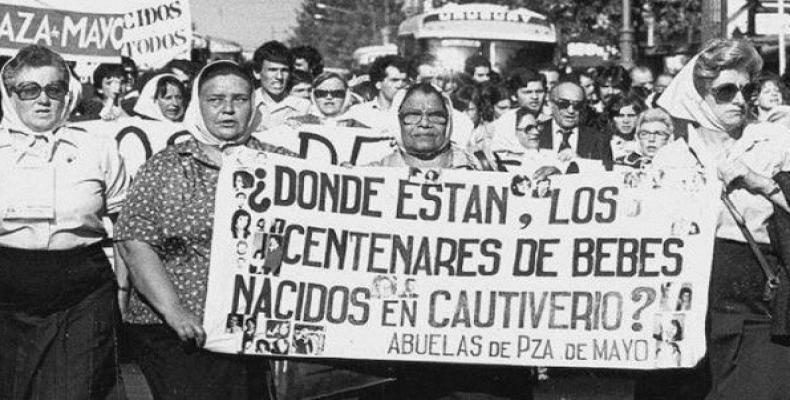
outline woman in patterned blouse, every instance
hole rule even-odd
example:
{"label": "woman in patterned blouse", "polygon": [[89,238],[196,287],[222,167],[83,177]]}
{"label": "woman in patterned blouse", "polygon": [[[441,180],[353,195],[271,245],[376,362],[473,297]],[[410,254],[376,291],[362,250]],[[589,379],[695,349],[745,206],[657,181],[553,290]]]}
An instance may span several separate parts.
{"label": "woman in patterned blouse", "polygon": [[265,398],[272,395],[273,386],[267,385],[269,372],[267,361],[211,353],[202,349],[205,339],[202,321],[206,296],[216,185],[223,157],[246,147],[259,151],[283,153],[288,151],[259,142],[250,136],[259,116],[251,100],[254,88],[250,77],[235,62],[219,61],[208,65],[200,72],[192,89],[192,102],[187,109],[184,122],[194,138],[169,147],[152,157],[138,172],[117,226],[116,240],[120,242],[120,253],[128,265],[135,289],[127,313],[128,330],[136,358],[157,399],[232,399]]}

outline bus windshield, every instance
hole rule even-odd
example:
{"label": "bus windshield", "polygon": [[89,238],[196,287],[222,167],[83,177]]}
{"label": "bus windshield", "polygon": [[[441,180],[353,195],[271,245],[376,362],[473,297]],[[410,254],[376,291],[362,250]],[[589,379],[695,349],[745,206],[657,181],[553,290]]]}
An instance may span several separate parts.
{"label": "bus windshield", "polygon": [[490,60],[494,69],[501,71],[512,69],[516,65],[537,65],[552,61],[554,46],[547,43],[525,42],[502,40],[441,39],[423,39],[420,47],[422,51],[430,53],[436,56],[443,67],[459,71],[463,70],[465,60],[470,57],[481,53]]}

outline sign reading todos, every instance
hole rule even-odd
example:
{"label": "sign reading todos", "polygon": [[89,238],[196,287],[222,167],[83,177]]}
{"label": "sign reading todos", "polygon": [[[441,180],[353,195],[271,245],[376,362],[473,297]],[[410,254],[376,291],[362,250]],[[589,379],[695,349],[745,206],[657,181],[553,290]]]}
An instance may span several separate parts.
{"label": "sign reading todos", "polygon": [[117,1],[55,0],[39,3],[23,0],[0,0],[0,53],[13,56],[18,49],[33,44],[43,45],[51,48],[70,60],[88,60],[94,62],[118,62],[122,51],[142,66],[159,67],[168,60],[182,56],[188,57],[191,46],[191,16],[188,0],[135,0]]}
{"label": "sign reading todos", "polygon": [[296,357],[426,361],[456,363],[652,369],[694,366],[705,353],[704,324],[715,221],[719,188],[694,171],[644,171],[556,176],[534,182],[521,174],[448,170],[320,166],[296,159],[250,151],[226,162],[219,178],[206,311],[207,349],[218,352]]}
{"label": "sign reading todos", "polygon": [[124,15],[124,24],[125,32],[124,37],[123,52],[134,60],[140,65],[152,68],[162,67],[166,62],[174,58],[183,58],[188,59],[192,43],[192,34],[190,6],[187,0],[135,0],[133,9]]}

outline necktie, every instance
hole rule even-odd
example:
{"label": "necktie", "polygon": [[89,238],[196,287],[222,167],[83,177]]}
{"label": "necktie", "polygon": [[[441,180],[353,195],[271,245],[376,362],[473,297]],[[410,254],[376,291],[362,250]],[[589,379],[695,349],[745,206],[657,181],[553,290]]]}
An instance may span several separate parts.
{"label": "necktie", "polygon": [[562,130],[558,131],[560,132],[562,136],[562,140],[558,151],[562,151],[566,149],[570,149],[571,147],[570,143],[569,142],[569,138],[572,133],[572,131],[567,130]]}

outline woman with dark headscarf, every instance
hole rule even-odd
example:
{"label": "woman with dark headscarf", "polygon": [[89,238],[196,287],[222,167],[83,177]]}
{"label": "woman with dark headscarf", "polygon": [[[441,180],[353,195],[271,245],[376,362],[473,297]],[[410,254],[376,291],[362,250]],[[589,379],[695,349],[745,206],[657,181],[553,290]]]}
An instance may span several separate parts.
{"label": "woman with dark headscarf", "polygon": [[68,125],[67,118],[79,99],[79,82],[73,79],[64,59],[44,46],[23,47],[3,68],[0,89],[4,113],[0,129],[0,283],[0,397],[14,399],[91,399],[124,398],[118,367],[115,322],[118,315],[115,278],[100,243],[108,236],[101,221],[104,216],[114,217],[120,210],[129,181],[113,138]]}
{"label": "woman with dark headscarf", "polygon": [[[679,73],[657,102],[674,117],[680,119],[687,129],[687,140],[678,140],[664,147],[653,160],[658,167],[698,167],[709,181],[718,179],[724,187],[723,198],[728,199],[734,210],[721,203],[712,205],[719,210],[709,291],[708,314],[708,351],[713,387],[707,399],[786,399],[790,385],[790,348],[772,340],[772,315],[770,303],[763,295],[766,287],[766,276],[747,238],[747,233],[766,258],[770,268],[776,268],[778,261],[769,237],[768,223],[776,212],[785,213],[788,209],[787,198],[774,179],[790,170],[790,146],[785,128],[771,123],[747,124],[747,112],[754,89],[753,82],[762,68],[762,59],[754,47],[747,40],[713,40]],[[736,211],[745,218],[742,225],[734,217]]]}
{"label": "woman with dark headscarf", "polygon": [[250,76],[236,64],[225,60],[208,64],[198,75],[192,89],[192,101],[186,112],[184,123],[194,138],[169,147],[152,157],[139,171],[117,226],[115,240],[120,242],[119,250],[129,269],[135,288],[129,307],[129,334],[137,360],[157,399],[224,399],[271,398],[273,388],[267,385],[268,364],[264,360],[242,358],[212,353],[201,349],[206,338],[202,322],[206,295],[216,188],[219,171],[225,157],[251,151],[291,154],[286,150],[262,143],[250,136],[260,116],[252,101],[254,87]]}

